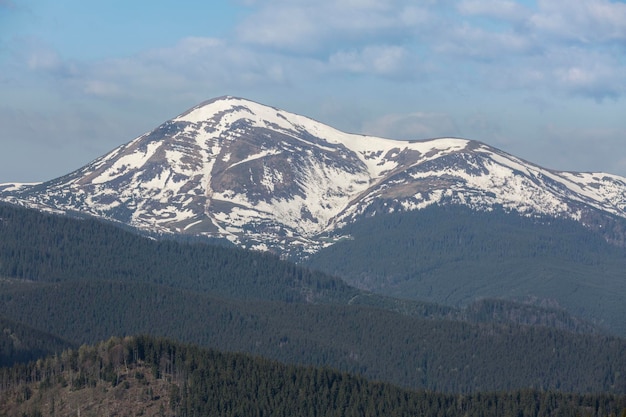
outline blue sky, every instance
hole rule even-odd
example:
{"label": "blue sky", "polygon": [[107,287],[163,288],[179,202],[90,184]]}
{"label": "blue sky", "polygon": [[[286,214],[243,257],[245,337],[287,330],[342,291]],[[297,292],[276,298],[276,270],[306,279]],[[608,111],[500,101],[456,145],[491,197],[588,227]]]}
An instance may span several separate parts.
{"label": "blue sky", "polygon": [[601,171],[626,176],[626,2],[613,0],[423,0],[316,0],[150,1],[0,0],[0,182],[45,181],[69,172],[205,100],[222,95],[236,95],[315,118],[342,130],[400,139],[452,136],[479,140],[548,168],[573,171]]}

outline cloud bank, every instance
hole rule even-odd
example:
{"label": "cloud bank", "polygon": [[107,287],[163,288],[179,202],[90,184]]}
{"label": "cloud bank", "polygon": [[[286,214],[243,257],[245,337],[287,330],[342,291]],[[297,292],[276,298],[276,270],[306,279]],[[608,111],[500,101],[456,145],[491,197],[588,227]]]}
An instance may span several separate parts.
{"label": "cloud bank", "polygon": [[[377,1],[296,1],[268,0],[247,2],[250,12],[233,30],[232,36],[223,38],[189,36],[171,45],[153,49],[127,58],[115,58],[79,64],[64,61],[56,51],[31,44],[22,64],[30,71],[47,72],[59,78],[65,87],[88,94],[110,97],[131,94],[145,96],[147,91],[171,91],[194,85],[245,85],[261,83],[283,83],[359,75],[416,82],[424,73],[430,72],[442,80],[450,79],[460,83],[479,83],[482,88],[549,90],[556,94],[582,95],[594,99],[623,97],[626,81],[624,61],[626,36],[626,4],[605,0],[569,1],[540,0],[532,8],[520,2],[487,0],[427,1],[416,7],[413,2],[397,0]],[[6,0],[1,4],[8,8],[12,3]]]}
{"label": "cloud bank", "polygon": [[[328,116],[324,121],[343,129],[387,136],[488,135],[474,138],[506,145],[506,134],[548,134],[541,116],[573,101],[590,110],[606,104],[615,114],[615,103],[623,103],[626,87],[626,3],[607,0],[535,0],[426,0],[418,3],[405,0],[319,0],[314,3],[302,0],[241,0],[236,5],[245,11],[227,34],[219,36],[197,33],[129,55],[95,59],[68,56],[42,39],[21,37],[3,39],[4,58],[0,56],[0,86],[7,91],[8,100],[24,101],[24,88],[38,89],[46,97],[78,102],[96,102],[103,106],[130,108],[128,102],[169,115],[215,95],[238,94],[315,116]],[[614,144],[616,135],[623,137],[626,130],[624,123],[609,120],[611,135],[597,136]],[[333,100],[353,101],[354,109],[329,114],[322,109],[332,107]],[[523,126],[523,116],[544,124],[533,129]],[[0,0],[0,10],[16,8],[13,0]],[[506,112],[506,106],[527,106],[515,115]],[[317,102],[315,109],[306,100],[300,96]],[[588,131],[597,131],[599,126],[590,126]]]}

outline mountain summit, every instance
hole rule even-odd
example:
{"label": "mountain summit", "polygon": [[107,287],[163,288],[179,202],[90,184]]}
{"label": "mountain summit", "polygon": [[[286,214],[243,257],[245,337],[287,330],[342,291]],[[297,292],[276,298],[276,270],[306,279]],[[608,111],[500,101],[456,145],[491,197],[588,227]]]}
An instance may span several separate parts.
{"label": "mountain summit", "polygon": [[454,138],[443,138],[408,142],[346,133],[305,117],[236,97],[222,97],[205,102],[67,175],[41,184],[0,184],[0,199],[43,209],[90,214],[116,221],[150,232],[191,234],[226,239],[240,246],[291,255],[313,253],[341,238],[336,232],[342,226],[376,214],[420,209],[433,204],[460,204],[479,210],[491,210],[496,206],[525,215],[544,215],[574,219],[590,227],[601,228],[613,217],[626,217],[626,178],[608,174],[560,172],[543,168],[476,141]]}

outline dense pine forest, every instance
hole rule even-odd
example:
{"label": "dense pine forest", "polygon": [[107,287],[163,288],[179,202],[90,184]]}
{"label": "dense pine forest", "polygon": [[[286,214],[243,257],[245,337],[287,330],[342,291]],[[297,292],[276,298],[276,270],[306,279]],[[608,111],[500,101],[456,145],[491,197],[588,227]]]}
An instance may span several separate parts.
{"label": "dense pine forest", "polygon": [[577,332],[596,332],[598,327],[570,315],[563,310],[488,299],[479,300],[464,311],[434,303],[387,297],[349,287],[343,280],[282,261],[270,254],[211,245],[205,243],[185,244],[176,241],[147,239],[98,220],[51,215],[0,203],[0,276],[15,278],[36,283],[72,281],[97,281],[142,282],[193,291],[209,292],[214,295],[240,299],[255,299],[313,303],[328,302],[376,307],[421,317],[462,319],[481,322],[492,320],[525,324],[541,324]]}
{"label": "dense pine forest", "polygon": [[[292,365],[324,366],[408,388],[470,395],[482,391],[530,389],[585,393],[626,393],[626,340],[600,333],[593,325],[569,316],[563,310],[485,299],[462,310],[434,304],[392,299],[357,290],[338,279],[278,260],[275,256],[201,244],[148,239],[99,221],[54,216],[9,206],[0,206],[0,299],[0,317],[6,318],[3,364],[21,363],[80,344],[94,344],[109,338],[148,334],[226,351],[248,352]],[[42,342],[54,337],[55,343]]]}
{"label": "dense pine forest", "polygon": [[38,329],[42,329],[78,344],[96,343],[113,335],[153,334],[229,351],[245,351],[288,363],[327,366],[408,387],[451,392],[473,392],[481,390],[506,390],[525,387],[581,392],[626,392],[626,379],[620,364],[626,363],[626,341],[613,337],[588,334],[577,334],[539,326],[476,324],[450,320],[423,319],[363,306],[316,305],[267,301],[236,300],[199,293],[140,283],[100,282],[67,282],[39,284],[19,284],[13,291],[5,290],[0,295],[0,314]]}
{"label": "dense pine forest", "polygon": [[16,363],[25,363],[36,360],[42,357],[60,352],[65,349],[78,346],[51,334],[46,333],[20,323],[0,317],[0,328],[2,331],[0,334],[0,367],[12,366]]}
{"label": "dense pine forest", "polygon": [[327,296],[348,300],[356,291],[339,279],[285,262],[270,254],[204,244],[181,244],[175,241],[146,239],[94,219],[82,219],[48,215],[0,204],[0,276],[50,282],[85,280],[108,280],[145,282],[198,291],[210,291],[216,294],[237,298],[280,300],[290,302],[313,300]]}
{"label": "dense pine forest", "polygon": [[49,416],[100,415],[191,416],[391,416],[510,416],[565,417],[626,416],[626,395],[595,394],[579,395],[549,391],[523,390],[462,395],[448,395],[425,391],[410,391],[324,368],[290,366],[247,355],[208,350],[163,339],[140,337],[113,338],[94,346],[85,345],[29,364],[0,370],[0,409],[9,415]]}
{"label": "dense pine forest", "polygon": [[[603,235],[593,232],[572,220],[515,215],[502,210],[476,212],[466,207],[445,206],[389,215],[378,215],[346,227],[341,233],[351,236],[310,257],[306,265],[342,277],[350,284],[388,295],[460,306],[469,304],[476,298],[502,297],[532,301],[527,294],[535,294],[539,301],[558,303],[574,315],[601,323],[617,335],[626,336],[626,304],[622,301],[626,290],[626,249],[608,243]],[[615,224],[598,225],[608,233],[617,224],[624,224],[624,219],[615,218]]]}

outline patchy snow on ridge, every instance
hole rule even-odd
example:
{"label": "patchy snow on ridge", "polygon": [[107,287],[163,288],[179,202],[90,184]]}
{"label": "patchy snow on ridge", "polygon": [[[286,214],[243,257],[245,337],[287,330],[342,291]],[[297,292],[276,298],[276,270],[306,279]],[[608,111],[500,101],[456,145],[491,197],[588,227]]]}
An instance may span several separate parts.
{"label": "patchy snow on ridge", "polygon": [[626,217],[626,178],[602,173],[571,173],[545,169],[479,142],[458,138],[443,138],[414,141],[402,141],[343,132],[306,117],[236,97],[221,97],[199,105],[66,176],[41,184],[0,184],[0,199],[42,209],[61,211],[78,211],[124,223],[150,232],[195,234],[226,239],[241,246],[281,253],[311,253],[331,244],[338,228],[368,216],[423,208],[433,204],[463,204],[479,210],[491,210],[495,205],[527,215],[547,215],[587,221],[599,215]]}

